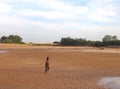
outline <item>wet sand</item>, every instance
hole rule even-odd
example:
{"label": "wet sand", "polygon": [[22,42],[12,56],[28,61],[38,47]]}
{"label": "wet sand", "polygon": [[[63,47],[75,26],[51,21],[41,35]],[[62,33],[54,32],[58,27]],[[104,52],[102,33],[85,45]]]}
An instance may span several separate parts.
{"label": "wet sand", "polygon": [[0,53],[5,53],[9,51],[7,51],[0,51]]}
{"label": "wet sand", "polygon": [[106,78],[102,78],[99,82],[99,85],[110,88],[111,89],[120,89],[120,77],[104,77]]}

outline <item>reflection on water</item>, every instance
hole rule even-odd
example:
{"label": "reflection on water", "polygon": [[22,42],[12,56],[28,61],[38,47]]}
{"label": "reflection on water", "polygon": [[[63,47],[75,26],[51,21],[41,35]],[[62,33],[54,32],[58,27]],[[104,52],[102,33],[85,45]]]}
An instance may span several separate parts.
{"label": "reflection on water", "polygon": [[100,85],[104,87],[108,87],[112,89],[120,89],[120,77],[104,77],[106,78],[102,78],[99,82],[99,86]]}
{"label": "reflection on water", "polygon": [[5,53],[9,51],[7,51],[0,51],[0,53]]}

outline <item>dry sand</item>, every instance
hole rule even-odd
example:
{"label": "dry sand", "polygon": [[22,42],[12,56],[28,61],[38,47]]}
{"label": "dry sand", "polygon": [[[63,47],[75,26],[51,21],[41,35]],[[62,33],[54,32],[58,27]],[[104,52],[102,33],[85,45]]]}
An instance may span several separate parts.
{"label": "dry sand", "polygon": [[[118,49],[118,52],[96,52],[100,50],[98,48],[86,47],[40,47],[16,46],[18,47],[12,46],[7,47],[3,46],[0,46],[0,50],[5,50],[9,51],[5,53],[0,53],[0,89],[109,89],[99,85],[98,82],[102,77],[116,77],[120,76],[120,53]],[[49,70],[47,74],[44,73],[44,64],[46,56],[50,56],[50,72]],[[85,50],[92,50],[92,49],[97,51],[95,52],[87,51]],[[108,49],[104,49],[103,51],[105,51],[110,50]],[[110,49],[111,50],[117,50],[115,49]]]}

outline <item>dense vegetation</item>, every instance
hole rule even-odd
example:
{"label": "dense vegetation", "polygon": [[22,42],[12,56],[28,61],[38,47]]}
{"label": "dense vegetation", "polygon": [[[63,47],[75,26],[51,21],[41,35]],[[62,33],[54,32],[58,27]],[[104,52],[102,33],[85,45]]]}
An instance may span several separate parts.
{"label": "dense vegetation", "polygon": [[103,39],[101,40],[103,41],[92,41],[81,38],[76,38],[74,39],[69,37],[65,38],[61,38],[60,45],[65,46],[120,46],[120,40],[117,39],[117,36],[105,35]]}
{"label": "dense vegetation", "polygon": [[16,35],[11,35],[7,36],[2,36],[0,39],[0,43],[12,43],[21,44],[25,42],[22,42],[22,38],[20,36]]}
{"label": "dense vegetation", "polygon": [[[98,46],[96,47],[105,46],[120,46],[120,40],[116,37],[118,36],[105,35],[102,39],[102,41],[94,41],[88,40],[81,38],[74,38],[76,39],[68,37],[64,38],[63,39],[62,37],[60,42],[55,41],[53,45],[69,46]],[[18,44],[22,44],[25,42],[22,42],[22,37],[21,37],[17,35],[11,35],[7,36],[2,36],[0,39],[0,43],[13,43]],[[42,45],[44,45],[43,43]]]}

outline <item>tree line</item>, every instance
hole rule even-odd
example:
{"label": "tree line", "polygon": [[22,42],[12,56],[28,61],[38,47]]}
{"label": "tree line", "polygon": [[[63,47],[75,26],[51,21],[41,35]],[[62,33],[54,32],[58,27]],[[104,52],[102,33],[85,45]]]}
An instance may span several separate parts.
{"label": "tree line", "polygon": [[10,43],[23,44],[25,42],[22,42],[22,37],[21,37],[17,35],[10,35],[8,36],[2,36],[0,39],[0,43]]}
{"label": "tree line", "polygon": [[[69,37],[61,38],[61,41],[59,42],[55,41],[54,43],[55,45],[68,46],[98,46],[96,47],[103,46],[120,46],[120,40],[116,37],[118,36],[105,35],[102,39],[102,41],[95,41],[87,40],[83,38],[71,38]],[[19,44],[23,44],[25,43],[21,40],[23,40],[22,37],[21,37],[17,35],[10,35],[8,36],[2,36],[0,39],[0,43],[12,43]]]}
{"label": "tree line", "polygon": [[120,46],[120,40],[116,37],[118,36],[105,35],[102,39],[102,41],[94,41],[88,40],[81,38],[76,38],[74,39],[69,37],[63,38],[61,38],[61,42],[60,40],[59,45],[64,46],[98,46],[96,47],[103,46]]}

